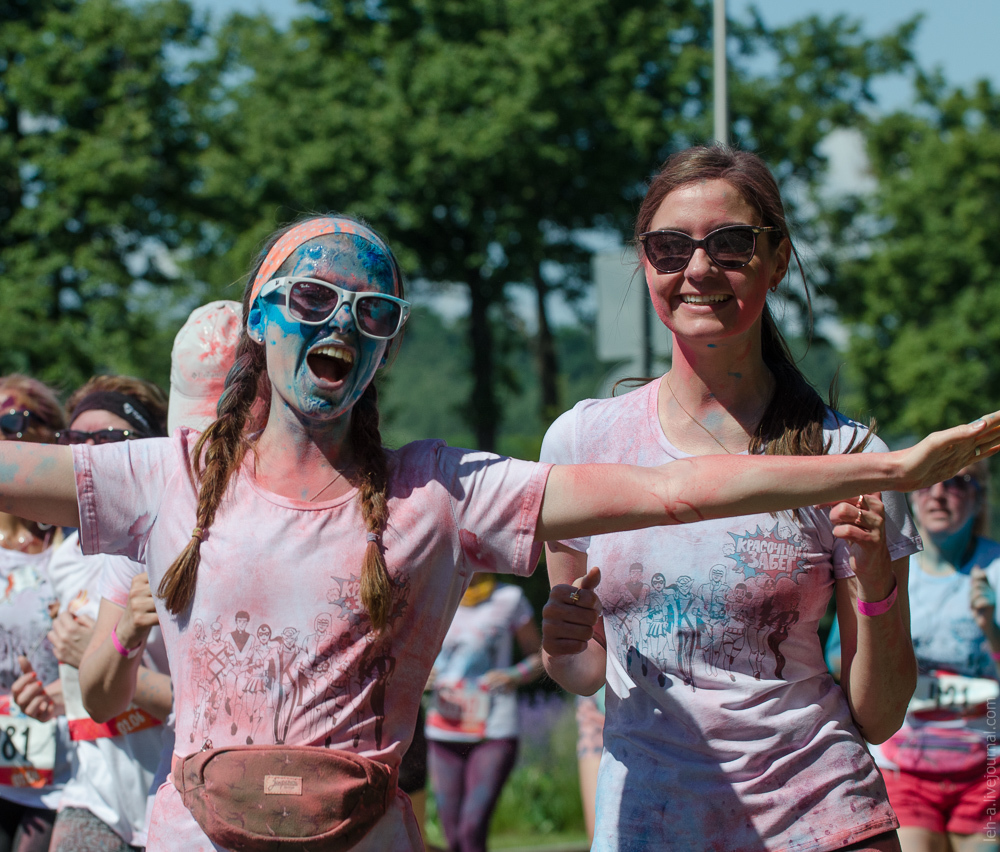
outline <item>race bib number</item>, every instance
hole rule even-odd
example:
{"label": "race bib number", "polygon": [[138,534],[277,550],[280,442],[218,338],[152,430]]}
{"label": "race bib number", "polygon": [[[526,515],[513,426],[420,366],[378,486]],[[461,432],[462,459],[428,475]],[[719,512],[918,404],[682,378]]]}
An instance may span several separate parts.
{"label": "race bib number", "polygon": [[490,708],[490,696],[488,691],[475,685],[469,686],[460,683],[453,686],[439,687],[434,693],[434,698],[427,715],[427,725],[440,731],[472,738],[481,738],[485,735],[486,723]]}
{"label": "race bib number", "polygon": [[52,784],[56,759],[57,721],[41,722],[21,714],[16,705],[11,704],[9,696],[2,696],[0,700],[0,784],[16,787],[28,787],[39,788]]}
{"label": "race bib number", "polygon": [[124,712],[104,723],[98,723],[91,719],[84,708],[79,683],[79,674],[77,668],[61,663],[59,667],[70,737],[75,741],[91,741],[129,734],[160,725],[160,721],[142,709],[133,706]]}
{"label": "race bib number", "polygon": [[988,703],[1000,696],[1000,683],[992,679],[967,677],[942,672],[919,675],[916,689],[908,707],[908,712],[924,719],[941,719],[968,716],[980,716],[986,713]]}

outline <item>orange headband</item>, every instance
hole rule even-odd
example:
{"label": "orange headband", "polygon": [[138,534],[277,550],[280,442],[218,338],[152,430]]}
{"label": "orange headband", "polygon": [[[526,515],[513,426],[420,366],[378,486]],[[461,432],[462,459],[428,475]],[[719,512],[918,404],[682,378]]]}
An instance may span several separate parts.
{"label": "orange headband", "polygon": [[[358,236],[375,246],[391,258],[391,253],[388,247],[373,231],[353,220],[336,217],[323,217],[300,223],[284,234],[269,251],[254,280],[251,292],[250,305],[254,303],[262,287],[297,248],[309,240],[319,236],[338,234]],[[394,282],[397,292],[399,282],[395,280],[394,271]]]}

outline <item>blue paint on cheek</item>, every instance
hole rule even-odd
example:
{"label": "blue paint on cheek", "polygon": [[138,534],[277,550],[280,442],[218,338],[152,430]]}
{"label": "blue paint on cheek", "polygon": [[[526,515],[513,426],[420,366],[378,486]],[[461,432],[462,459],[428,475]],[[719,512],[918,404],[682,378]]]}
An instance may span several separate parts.
{"label": "blue paint on cheek", "polygon": [[717,345],[715,344],[707,344],[707,348],[717,348]]}
{"label": "blue paint on cheek", "polygon": [[740,379],[742,379],[742,373],[736,372],[730,372],[728,375],[735,378]]}

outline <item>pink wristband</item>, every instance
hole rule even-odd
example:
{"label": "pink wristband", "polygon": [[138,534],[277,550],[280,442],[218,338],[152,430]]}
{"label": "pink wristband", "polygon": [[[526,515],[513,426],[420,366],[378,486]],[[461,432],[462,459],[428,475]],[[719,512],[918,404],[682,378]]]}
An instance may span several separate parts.
{"label": "pink wristband", "polygon": [[859,599],[857,602],[857,608],[860,614],[871,617],[881,615],[885,613],[892,607],[896,600],[898,592],[898,583],[886,598],[880,601],[874,602],[866,602]]}
{"label": "pink wristband", "polygon": [[997,662],[1000,662],[1000,651],[992,651],[991,650],[990,655],[993,660]]}
{"label": "pink wristband", "polygon": [[112,629],[111,636],[112,642],[117,652],[124,658],[131,659],[135,657],[141,647],[141,643],[131,650],[124,647],[118,638],[116,633],[117,625]]}

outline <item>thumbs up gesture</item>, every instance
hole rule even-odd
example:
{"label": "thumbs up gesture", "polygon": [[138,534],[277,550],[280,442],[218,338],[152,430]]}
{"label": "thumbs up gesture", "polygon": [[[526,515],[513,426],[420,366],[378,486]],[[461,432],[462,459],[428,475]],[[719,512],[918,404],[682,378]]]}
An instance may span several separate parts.
{"label": "thumbs up gesture", "polygon": [[553,587],[542,613],[542,646],[546,653],[552,656],[580,654],[586,649],[602,613],[601,602],[595,590],[601,579],[600,568],[592,567],[585,576],[577,579],[571,584],[559,584]]}

